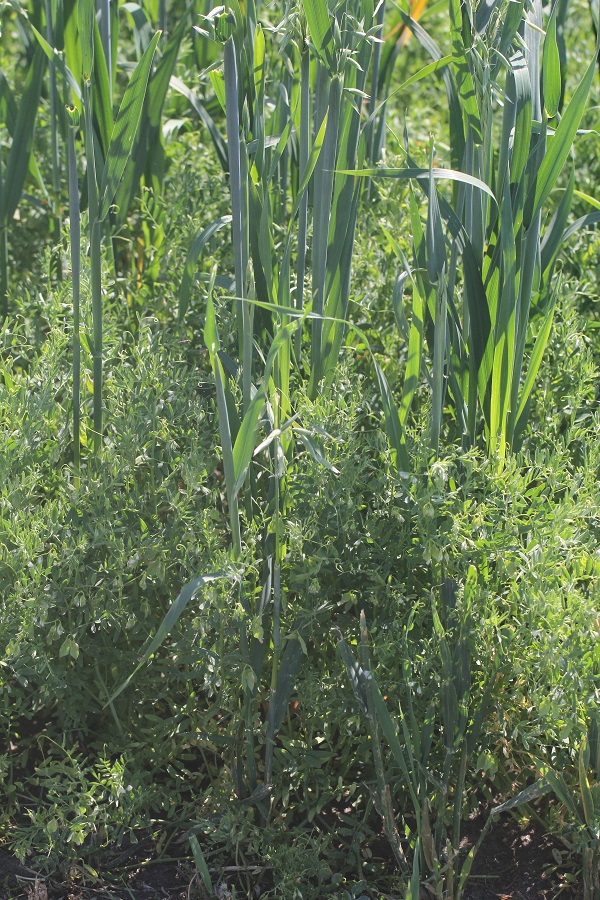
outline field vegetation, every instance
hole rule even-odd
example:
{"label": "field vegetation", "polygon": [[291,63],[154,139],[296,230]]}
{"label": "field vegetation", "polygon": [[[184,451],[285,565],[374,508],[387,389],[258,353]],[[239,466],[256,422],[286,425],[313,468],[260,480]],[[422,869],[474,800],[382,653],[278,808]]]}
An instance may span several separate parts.
{"label": "field vegetation", "polygon": [[258,4],[252,0],[5,0],[0,6],[0,890],[2,898],[167,896],[137,892],[132,875],[169,864],[183,888],[169,896],[357,900],[510,896],[500,873],[475,874],[484,840],[513,823],[553,837],[553,854],[536,897],[600,899],[600,356],[598,304],[598,4],[590,0],[304,0]]}

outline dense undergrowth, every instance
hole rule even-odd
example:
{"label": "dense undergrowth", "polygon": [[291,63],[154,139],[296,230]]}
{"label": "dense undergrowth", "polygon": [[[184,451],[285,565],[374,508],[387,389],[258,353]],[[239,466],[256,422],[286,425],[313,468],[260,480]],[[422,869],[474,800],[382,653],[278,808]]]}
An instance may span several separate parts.
{"label": "dense undergrowth", "polygon": [[[236,3],[229,20],[202,20],[203,34],[184,32],[176,73],[199,93],[193,100],[179,88],[165,99],[163,160],[137,183],[129,173],[132,204],[106,226],[101,272],[103,329],[101,393],[94,363],[94,262],[82,240],[81,398],[74,398],[72,221],[56,222],[34,175],[9,231],[7,313],[0,336],[0,842],[41,874],[65,873],[74,862],[101,874],[131,842],[148,840],[157,855],[187,856],[195,896],[398,897],[417,899],[420,883],[439,898],[460,898],[472,859],[460,851],[462,822],[470,816],[535,818],[564,841],[562,887],[597,900],[600,835],[600,566],[597,236],[586,228],[571,237],[553,272],[560,293],[549,301],[538,282],[525,343],[530,357],[551,303],[553,320],[529,400],[527,424],[512,448],[497,443],[487,402],[497,383],[480,392],[470,441],[459,416],[475,372],[467,311],[456,312],[465,287],[455,245],[427,205],[395,180],[373,180],[355,207],[345,202],[360,179],[338,171],[320,236],[348,227],[343,251],[324,279],[307,225],[306,294],[311,271],[313,306],[298,303],[296,224],[303,194],[295,144],[287,157],[267,140],[245,184],[222,174],[222,146],[253,155],[261,141],[260,118],[283,129],[297,71],[261,107],[261,78],[233,86],[231,33],[239,36],[237,65],[249,64],[251,32]],[[438,131],[444,165],[456,165],[445,136],[447,110],[437,74],[410,87],[409,128],[424,174],[430,170],[425,125]],[[567,11],[568,96],[592,55],[577,20],[588,8],[574,2],[547,7]],[[596,142],[591,111],[575,144],[575,215],[587,215],[597,182],[595,161],[579,154],[577,141]],[[363,90],[340,48],[346,38],[357,56],[366,50],[340,12],[336,65],[351,87],[341,98],[340,143],[356,112],[349,98]],[[19,87],[34,44],[19,49],[16,13],[8,11],[3,66]],[[329,38],[311,30],[312,91],[323,90]],[[400,56],[391,84],[401,83],[429,61],[413,37],[410,54]],[[297,9],[268,8],[263,22],[289,26],[292,43],[306,26]],[[318,168],[330,134],[314,127],[313,177],[326,197],[327,168]],[[441,45],[449,45],[447,8],[433,5],[424,21]],[[42,95],[35,140],[52,145],[50,93]],[[251,206],[245,250],[232,245],[227,215],[247,214]],[[121,34],[129,59],[144,34],[124,16]],[[199,232],[216,220],[220,227],[192,261],[187,255]],[[386,110],[392,130],[401,131],[402,92]],[[386,165],[402,167],[401,149],[388,135]],[[439,363],[442,296],[450,337]],[[154,28],[164,6],[147,2],[139,7]],[[419,363],[414,370],[415,324],[423,316]],[[86,178],[80,172],[84,235],[88,226]],[[346,170],[363,166],[363,150],[344,156]],[[422,221],[428,247],[414,247],[416,220]],[[100,449],[95,432],[100,395],[104,425]],[[53,181],[48,155],[40,154],[43,179]],[[353,271],[345,302],[343,285],[349,252]],[[80,401],[80,456],[72,440]],[[192,276],[183,305],[181,283],[186,264]],[[404,270],[413,287],[403,296],[397,278]],[[439,433],[432,442],[435,405],[441,399]],[[390,860],[381,863],[381,836],[388,840]],[[40,28],[46,21],[37,7],[29,15]],[[171,34],[184,8],[173,4]],[[554,200],[570,190],[566,173]],[[221,42],[229,49],[221,79]],[[204,40],[215,21],[224,32]],[[232,94],[241,116],[232,125]],[[202,107],[204,127],[189,111]],[[57,185],[66,196],[66,168]],[[419,382],[407,389],[407,368]]]}

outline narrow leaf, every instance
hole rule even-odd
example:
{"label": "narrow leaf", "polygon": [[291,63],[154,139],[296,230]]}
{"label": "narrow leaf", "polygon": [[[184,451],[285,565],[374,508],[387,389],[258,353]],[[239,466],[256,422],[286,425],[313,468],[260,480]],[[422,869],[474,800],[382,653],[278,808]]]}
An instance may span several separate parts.
{"label": "narrow leaf", "polygon": [[141,117],[148,81],[156,47],[160,38],[160,32],[156,32],[144,55],[136,67],[124,95],[114,127],[103,172],[100,199],[99,220],[103,221],[109,210],[130,157]]}
{"label": "narrow leaf", "polygon": [[103,156],[105,157],[109,147],[114,125],[112,105],[112,93],[107,64],[99,29],[94,19],[94,112],[98,122]]}
{"label": "narrow leaf", "polygon": [[95,0],[78,0],[77,6],[78,20],[78,27],[80,39],[82,59],[82,69],[83,81],[87,81],[91,79],[93,71],[94,59],[94,39],[95,17]]}
{"label": "narrow leaf", "polygon": [[184,586],[166,614],[155,635],[144,652],[140,661],[134,670],[116,691],[112,695],[106,705],[110,703],[126,689],[137,673],[156,651],[171,631],[188,604],[198,590],[213,581],[229,577],[225,572],[217,572],[198,577]]}
{"label": "narrow leaf", "polygon": [[354,692],[355,696],[364,715],[368,715],[367,698],[361,679],[362,674],[362,670],[358,662],[352,653],[346,642],[342,637],[341,632],[336,629],[338,637],[338,642],[337,647],[347,672],[350,683]]}
{"label": "narrow leaf", "polygon": [[234,482],[232,491],[234,496],[238,495],[244,482],[248,468],[252,459],[256,444],[256,435],[260,416],[266,400],[265,390],[261,388],[254,396],[242,420],[233,449]]}
{"label": "narrow leaf", "polygon": [[293,433],[298,436],[314,461],[323,466],[336,475],[340,475],[340,470],[338,469],[326,459],[317,444],[313,439],[313,433],[301,428],[296,428]]}
{"label": "narrow leaf", "polygon": [[560,58],[557,40],[557,13],[559,4],[555,2],[547,27],[543,50],[542,67],[543,101],[548,117],[552,118],[556,116],[559,106],[561,95],[561,73]]}
{"label": "narrow leaf", "polygon": [[195,239],[187,255],[184,271],[179,291],[179,316],[180,322],[184,317],[188,308],[195,268],[198,260],[207,244],[214,235],[225,226],[231,223],[231,216],[227,215],[222,217],[214,222],[202,231]]}
{"label": "narrow leaf", "polygon": [[558,774],[546,764],[541,764],[540,769],[543,776],[543,780],[547,781],[551,789],[560,801],[569,811],[575,822],[583,824],[579,809],[571,791],[567,785],[562,775]]}
{"label": "narrow leaf", "polygon": [[387,380],[377,361],[373,357],[373,363],[377,379],[384,412],[384,425],[389,444],[393,464],[396,469],[402,471],[408,471],[410,467],[405,441],[404,429],[401,424],[397,408]]}
{"label": "narrow leaf", "polygon": [[585,739],[580,749],[578,764],[580,789],[585,821],[589,827],[593,827],[596,819],[595,812],[594,801],[588,778],[586,759],[586,743]]}
{"label": "narrow leaf", "polygon": [[269,722],[271,737],[275,734],[281,726],[289,704],[303,657],[302,645],[299,639],[292,637],[286,641],[277,676],[277,685],[269,709]]}
{"label": "narrow leaf", "polygon": [[528,371],[522,391],[516,416],[517,422],[516,433],[521,432],[525,422],[519,421],[524,412],[533,388],[541,363],[551,330],[555,307],[555,301],[554,301],[538,333],[531,355]]}
{"label": "narrow leaf", "polygon": [[70,68],[66,65],[58,51],[51,47],[41,33],[31,24],[31,27],[37,40],[48,59],[54,62],[57,70],[64,78],[68,84],[74,96],[81,105],[82,99],[82,92],[78,81]]}
{"label": "narrow leaf", "polygon": [[594,212],[596,213],[591,213],[579,218],[566,229],[563,235],[562,239],[563,243],[579,230],[599,223],[600,221],[600,212]]}
{"label": "narrow leaf", "polygon": [[22,97],[19,103],[13,134],[13,138],[4,176],[5,185],[4,206],[1,215],[5,224],[11,221],[19,203],[27,174],[32,151],[36,118],[46,61],[42,50],[37,47],[29,68]]}
{"label": "narrow leaf", "polygon": [[317,53],[325,63],[330,64],[332,60],[330,52],[330,47],[332,43],[332,33],[331,22],[328,9],[327,0],[302,0],[302,6],[304,10],[312,43]]}
{"label": "narrow leaf", "polygon": [[[221,166],[224,172],[228,172],[228,158],[226,145],[220,133],[217,128],[213,119],[199,99],[198,96],[185,85],[183,81],[175,76],[172,76],[170,80],[170,86],[175,90],[187,98],[192,107],[204,124],[208,131],[216,151]],[[223,110],[225,101],[223,91]]]}
{"label": "narrow leaf", "polygon": [[535,800],[544,795],[552,790],[551,786],[545,778],[541,778],[532,785],[520,792],[512,798],[495,807],[491,811],[491,815],[495,816]]}
{"label": "narrow leaf", "polygon": [[475,143],[480,144],[483,138],[477,96],[468,58],[471,46],[465,46],[465,37],[463,33],[463,3],[459,0],[450,0],[450,17],[452,37],[452,50],[455,74],[461,105],[471,130]]}
{"label": "narrow leaf", "polygon": [[189,837],[190,845],[196,866],[201,877],[203,883],[210,896],[214,896],[214,891],[207,864],[196,836],[192,834]]}
{"label": "narrow leaf", "polygon": [[148,109],[149,123],[152,128],[159,128],[163,107],[177,60],[181,43],[188,23],[189,14],[191,10],[191,4],[188,4],[175,29],[170,37],[152,76],[148,89]]}
{"label": "narrow leaf", "polygon": [[466,184],[479,189],[495,200],[495,196],[491,188],[483,181],[475,177],[457,170],[433,167],[432,169],[415,167],[405,168],[382,168],[384,167],[358,170],[338,170],[338,174],[342,174],[365,177],[373,177],[396,178],[403,180],[411,179],[424,180],[429,180],[431,174],[434,180],[446,179]]}
{"label": "narrow leaf", "polygon": [[527,227],[548,198],[556,182],[566,160],[570,153],[573,142],[581,121],[595,74],[598,51],[597,49],[588,67],[557,127],[555,134],[549,141],[548,148],[542,162],[530,196],[527,203],[527,218],[525,223]]}

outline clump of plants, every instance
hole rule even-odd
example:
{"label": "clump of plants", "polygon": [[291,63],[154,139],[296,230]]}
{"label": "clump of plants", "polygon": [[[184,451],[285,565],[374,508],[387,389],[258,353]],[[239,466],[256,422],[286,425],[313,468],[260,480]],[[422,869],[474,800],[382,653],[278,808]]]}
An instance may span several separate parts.
{"label": "clump of plants", "polygon": [[[474,858],[497,817],[510,811],[539,816],[561,834],[587,900],[598,896],[598,576],[596,335],[578,276],[589,276],[594,244],[582,245],[583,230],[600,219],[597,210],[570,222],[571,205],[590,202],[594,186],[578,186],[578,144],[598,65],[592,49],[573,88],[567,2],[450,2],[444,19],[423,4],[312,0],[275,9],[246,4],[58,2],[4,4],[3,37],[19,65],[0,75],[0,419],[0,739],[1,841],[39,871],[65,871],[77,859],[96,869],[121,845],[143,838],[158,856],[169,848],[189,858],[191,889],[205,895],[363,898],[384,893],[415,899],[423,889],[441,900],[465,896]],[[410,91],[418,113],[421,87],[444,91],[450,138],[396,137],[398,101]],[[469,851],[462,847],[465,817],[485,807],[488,821]],[[561,249],[578,232],[573,254],[560,281]],[[31,263],[27,228],[48,244]]]}

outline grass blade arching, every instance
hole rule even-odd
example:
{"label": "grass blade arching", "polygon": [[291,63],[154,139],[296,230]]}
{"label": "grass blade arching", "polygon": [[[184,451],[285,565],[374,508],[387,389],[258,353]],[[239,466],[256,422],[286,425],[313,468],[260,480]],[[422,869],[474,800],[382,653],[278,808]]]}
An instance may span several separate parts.
{"label": "grass blade arching", "polygon": [[213,236],[220,230],[227,225],[231,224],[231,215],[221,217],[202,231],[193,242],[187,256],[182,279],[179,291],[179,306],[178,315],[180,322],[185,317],[190,299],[194,273],[198,260],[202,254],[204,249]]}
{"label": "grass blade arching", "polygon": [[133,671],[111,696],[106,705],[113,702],[129,685],[137,673],[150,659],[171,632],[174,626],[195,594],[208,583],[225,578],[230,577],[226,572],[215,572],[198,577],[184,586],[172,604],[159,626],[155,635],[148,643],[137,665]]}

